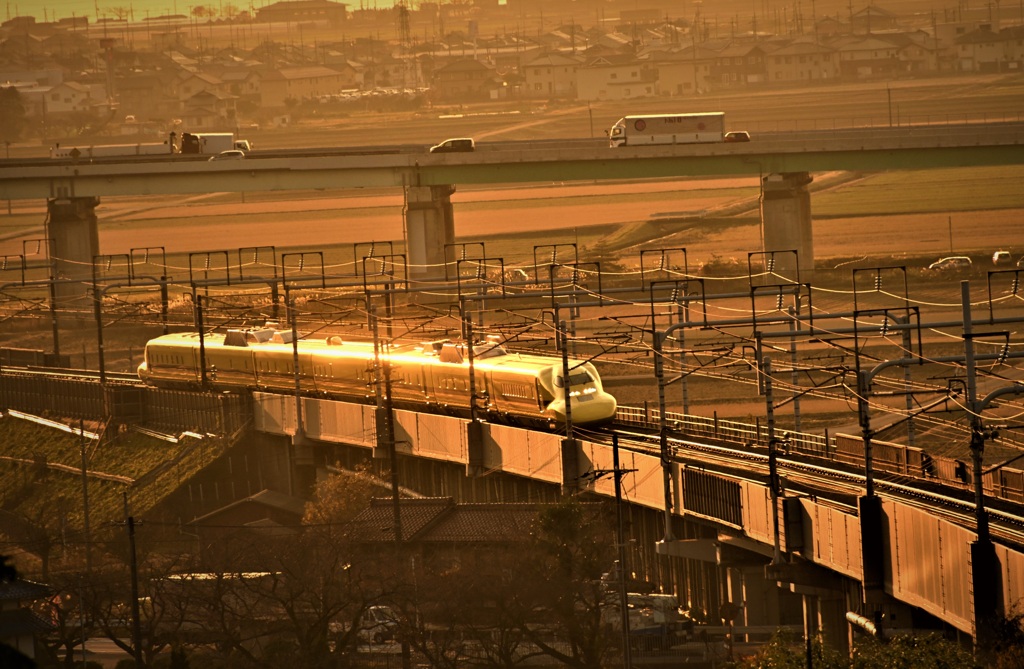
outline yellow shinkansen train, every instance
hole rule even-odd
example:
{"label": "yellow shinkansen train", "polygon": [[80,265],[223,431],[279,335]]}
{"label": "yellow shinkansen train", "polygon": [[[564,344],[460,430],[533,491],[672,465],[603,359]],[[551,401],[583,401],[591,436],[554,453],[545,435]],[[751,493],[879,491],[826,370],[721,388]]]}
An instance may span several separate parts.
{"label": "yellow shinkansen train", "polygon": [[[592,363],[569,359],[569,384],[563,378],[563,360],[559,357],[533,354],[510,353],[494,338],[473,345],[473,377],[479,408],[494,416],[566,423],[565,389],[568,384],[572,425],[596,425],[613,420],[617,406],[615,398],[603,390],[600,376]],[[201,385],[200,359],[205,363],[207,385],[220,390],[296,391],[295,354],[290,331],[278,331],[269,327],[205,334],[200,352],[200,334],[193,332],[164,335],[148,342],[138,373],[143,381],[157,387],[195,388]],[[381,360],[390,362],[391,397],[395,403],[422,405],[446,411],[468,411],[470,403],[470,367],[466,345],[446,341],[421,344],[394,344],[382,350]],[[369,401],[377,396],[374,344],[333,337],[298,340],[298,386],[304,394]]]}

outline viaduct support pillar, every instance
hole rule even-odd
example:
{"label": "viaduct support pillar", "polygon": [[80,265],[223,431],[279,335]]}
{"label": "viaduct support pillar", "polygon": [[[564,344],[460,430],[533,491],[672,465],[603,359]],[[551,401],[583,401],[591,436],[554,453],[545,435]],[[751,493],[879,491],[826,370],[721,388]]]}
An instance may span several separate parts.
{"label": "viaduct support pillar", "polygon": [[[764,252],[770,257],[772,251],[797,251],[802,280],[809,277],[814,267],[812,227],[809,185],[813,179],[807,172],[770,174],[762,178],[761,215],[761,233]],[[794,259],[791,254],[776,254],[774,271],[789,279],[795,279]]]}
{"label": "viaduct support pillar", "polygon": [[55,277],[59,279],[81,281],[81,283],[59,283],[54,287],[58,312],[65,314],[71,311],[91,312],[91,297],[88,293],[88,286],[92,280],[93,257],[99,254],[98,225],[95,209],[99,202],[99,197],[72,197],[48,199],[47,237],[53,240],[52,249]]}
{"label": "viaduct support pillar", "polygon": [[445,264],[452,261],[451,257],[454,240],[454,217],[450,197],[455,191],[455,185],[437,186],[407,186],[405,190],[405,216],[406,244],[410,267],[410,278],[418,280],[443,278],[445,274]]}

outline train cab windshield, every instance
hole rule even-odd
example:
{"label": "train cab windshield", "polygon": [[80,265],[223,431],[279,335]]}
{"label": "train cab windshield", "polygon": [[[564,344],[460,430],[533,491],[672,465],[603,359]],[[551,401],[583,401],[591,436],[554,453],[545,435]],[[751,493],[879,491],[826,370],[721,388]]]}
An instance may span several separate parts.
{"label": "train cab windshield", "polygon": [[[594,379],[588,371],[584,369],[570,371],[569,378],[570,389],[573,386],[580,386],[594,383]],[[555,387],[562,388],[564,384],[563,377],[560,373],[555,379]]]}

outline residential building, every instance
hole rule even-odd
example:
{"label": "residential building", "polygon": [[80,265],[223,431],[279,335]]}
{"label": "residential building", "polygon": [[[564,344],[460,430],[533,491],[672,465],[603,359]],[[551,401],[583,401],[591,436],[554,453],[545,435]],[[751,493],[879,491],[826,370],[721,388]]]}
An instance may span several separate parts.
{"label": "residential building", "polygon": [[0,82],[32,82],[39,86],[55,86],[61,83],[65,79],[64,71],[58,67],[49,67],[38,69],[16,69],[6,68],[0,69]]}
{"label": "residential building", "polygon": [[860,37],[852,36],[837,40],[833,45],[839,54],[840,62],[840,70],[843,77],[849,79],[879,78],[894,75],[900,72],[902,64],[899,58],[899,47],[886,39],[871,35]]}
{"label": "residential building", "polygon": [[734,43],[720,51],[716,57],[712,66],[710,80],[719,86],[732,86],[765,82],[768,78],[766,64],[766,53],[764,47],[756,43]]}
{"label": "residential building", "polygon": [[907,74],[923,74],[940,71],[940,51],[934,38],[923,30],[905,33],[897,33],[886,36],[897,44],[898,48],[897,56],[902,64],[900,71]]}
{"label": "residential building", "polygon": [[227,125],[234,125],[237,117],[235,104],[236,98],[230,95],[226,95],[213,91],[201,91],[184,101],[181,117],[187,128],[215,128]]}
{"label": "residential building", "polygon": [[256,9],[255,16],[255,22],[300,22],[323,21],[336,25],[344,23],[347,17],[347,5],[329,0],[283,0]]}
{"label": "residential building", "polygon": [[184,104],[172,93],[175,76],[167,72],[157,71],[152,73],[137,75],[118,80],[117,85],[117,94],[120,113],[133,115],[140,121],[148,119],[165,119],[179,117]]}
{"label": "residential building", "polygon": [[104,95],[102,99],[97,99],[92,96],[92,90],[88,85],[74,81],[66,81],[51,87],[44,97],[45,105],[45,112],[47,116],[77,114],[93,114],[99,109],[109,107]]}
{"label": "residential building", "polygon": [[698,94],[708,89],[708,82],[715,53],[698,48],[687,47],[680,49],[661,51],[653,51],[645,56],[651,67],[657,68],[658,91],[662,95],[685,97]]}
{"label": "residential building", "polygon": [[821,80],[836,79],[840,76],[839,57],[835,49],[810,41],[795,41],[770,51],[765,58],[767,80],[771,82],[805,82]]}
{"label": "residential building", "polygon": [[41,635],[53,629],[53,621],[46,620],[33,613],[30,607],[33,603],[48,598],[54,594],[49,586],[19,578],[12,580],[0,579],[0,641],[14,649],[32,661],[37,655],[37,649],[42,647]]}
{"label": "residential building", "polygon": [[459,58],[444,65],[435,70],[431,84],[431,94],[437,101],[478,101],[498,98],[503,96],[503,82],[492,66],[471,58]]}
{"label": "residential building", "polygon": [[384,51],[364,62],[364,83],[367,88],[378,87],[384,88],[401,87],[414,87],[417,79],[416,68],[417,64],[412,58],[397,58],[388,51]]}
{"label": "residential building", "polygon": [[897,17],[893,12],[872,4],[865,7],[853,13],[850,20],[851,32],[855,34],[868,34],[890,30],[898,27]]}
{"label": "residential building", "polygon": [[535,98],[560,98],[575,99],[577,95],[576,87],[577,83],[577,69],[581,63],[578,59],[558,53],[544,53],[523,64],[520,69],[524,82],[521,96]]}
{"label": "residential building", "polygon": [[263,73],[260,92],[261,105],[266,108],[284,107],[291,101],[297,101],[316,99],[324,95],[336,94],[349,87],[350,83],[343,74],[332,68],[317,65],[309,66],[287,67],[270,70]]}
{"label": "residential building", "polygon": [[178,98],[183,101],[188,99],[198,93],[206,91],[215,92],[220,92],[223,82],[217,77],[205,72],[198,72],[182,71],[176,84],[175,91]]}
{"label": "residential building", "polygon": [[262,77],[260,70],[254,64],[225,67],[218,72],[217,76],[222,83],[222,91],[241,99],[259,102]]}
{"label": "residential building", "polygon": [[651,63],[637,61],[633,55],[618,55],[616,56],[600,56],[589,61],[577,69],[577,97],[582,100],[622,100],[658,96],[658,69]]}
{"label": "residential building", "polygon": [[200,560],[205,564],[218,564],[227,557],[240,569],[265,569],[267,565],[258,561],[248,562],[253,541],[268,542],[293,540],[297,534],[304,510],[304,500],[281,492],[265,489],[250,496],[230,503],[203,515],[189,522],[189,527],[197,539]]}
{"label": "residential building", "polygon": [[814,33],[819,40],[826,39],[843,34],[849,33],[849,25],[839,20],[838,18],[826,16],[818,20],[814,26]]}
{"label": "residential building", "polygon": [[985,26],[964,35],[956,40],[957,67],[958,71],[987,73],[1002,72],[1021,72],[1024,67],[1024,26],[1015,26],[995,32]]}

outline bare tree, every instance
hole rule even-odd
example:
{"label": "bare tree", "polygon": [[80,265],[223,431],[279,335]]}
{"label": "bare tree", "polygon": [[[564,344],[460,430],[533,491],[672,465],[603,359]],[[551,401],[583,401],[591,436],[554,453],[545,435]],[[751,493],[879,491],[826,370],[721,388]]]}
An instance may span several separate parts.
{"label": "bare tree", "polygon": [[86,600],[85,593],[86,574],[82,571],[61,572],[49,581],[56,594],[46,600],[37,602],[33,608],[38,616],[54,624],[49,633],[42,637],[43,651],[48,655],[51,662],[57,664],[63,656],[63,666],[70,668],[76,664],[75,654],[80,652],[84,641],[94,636],[98,631],[91,612],[91,603]]}
{"label": "bare tree", "polygon": [[393,584],[389,563],[376,552],[368,552],[350,539],[344,523],[365,507],[379,484],[364,471],[330,476],[319,485],[305,512],[302,526],[255,529],[243,528],[218,540],[220,552],[207,558],[210,569],[203,582],[195,580],[188,585],[195,595],[189,621],[192,628],[203,631],[202,642],[214,645],[221,653],[234,655],[258,666],[274,667],[289,663],[313,669],[335,667],[358,649],[358,631],[369,607],[390,597]]}
{"label": "bare tree", "polygon": [[608,595],[600,577],[612,568],[614,543],[607,506],[569,501],[541,509],[534,520],[530,536],[479,545],[461,544],[444,551],[433,551],[416,572],[415,605],[409,602],[402,621],[411,626],[405,632],[413,647],[436,669],[451,669],[468,664],[506,669],[521,667],[543,655],[569,667],[598,667],[610,658],[617,647],[602,625],[602,612],[608,605]]}
{"label": "bare tree", "polygon": [[539,514],[531,538],[530,560],[523,560],[524,596],[529,598],[533,609],[544,613],[544,617],[523,628],[524,635],[545,653],[569,667],[584,669],[603,666],[615,650],[615,639],[606,633],[602,620],[602,613],[611,600],[601,577],[613,567],[615,557],[614,514],[607,504],[583,504],[576,498],[570,498],[562,503],[544,508]]}
{"label": "bare tree", "polygon": [[8,144],[21,138],[26,122],[26,111],[23,99],[19,91],[12,86],[0,88],[0,140]]}

